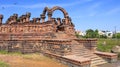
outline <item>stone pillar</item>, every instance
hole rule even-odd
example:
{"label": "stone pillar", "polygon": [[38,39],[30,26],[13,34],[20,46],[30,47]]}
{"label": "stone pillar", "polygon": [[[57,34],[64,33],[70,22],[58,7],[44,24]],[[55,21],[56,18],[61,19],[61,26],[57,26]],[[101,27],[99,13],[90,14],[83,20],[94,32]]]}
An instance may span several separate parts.
{"label": "stone pillar", "polygon": [[27,12],[26,15],[26,22],[29,22],[30,20],[31,13]]}
{"label": "stone pillar", "polygon": [[52,23],[55,23],[56,25],[56,18],[52,18]]}
{"label": "stone pillar", "polygon": [[4,16],[0,14],[0,24],[2,24],[3,17]]}
{"label": "stone pillar", "polygon": [[45,15],[41,14],[40,16],[41,16],[42,23],[45,22],[45,17],[46,19]]}
{"label": "stone pillar", "polygon": [[61,18],[57,18],[57,24],[60,25],[61,23]]}
{"label": "stone pillar", "polygon": [[18,18],[20,19],[20,23],[23,23],[22,17]]}
{"label": "stone pillar", "polygon": [[65,24],[65,19],[62,19],[62,22],[65,26],[66,22]]}
{"label": "stone pillar", "polygon": [[48,21],[51,21],[52,13],[48,13]]}
{"label": "stone pillar", "polygon": [[65,24],[68,24],[69,22],[69,16],[66,16],[65,19]]}
{"label": "stone pillar", "polygon": [[13,22],[17,22],[17,20],[18,14],[13,14]]}
{"label": "stone pillar", "polygon": [[24,24],[26,21],[26,16],[24,15],[22,16],[23,22]]}
{"label": "stone pillar", "polygon": [[10,16],[10,24],[12,24],[14,22],[13,17],[14,16]]}
{"label": "stone pillar", "polygon": [[9,17],[8,20],[7,19],[6,24],[10,24],[11,19]]}
{"label": "stone pillar", "polygon": [[40,23],[40,18],[37,18],[37,22]]}
{"label": "stone pillar", "polygon": [[33,23],[36,23],[37,19],[38,18],[31,18],[33,19]]}
{"label": "stone pillar", "polygon": [[69,24],[72,25],[72,20],[69,16]]}

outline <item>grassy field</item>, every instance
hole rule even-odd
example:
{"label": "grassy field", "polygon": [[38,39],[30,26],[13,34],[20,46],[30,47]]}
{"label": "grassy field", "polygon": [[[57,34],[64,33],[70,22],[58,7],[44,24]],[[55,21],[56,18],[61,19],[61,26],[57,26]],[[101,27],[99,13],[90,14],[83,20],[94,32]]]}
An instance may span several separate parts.
{"label": "grassy field", "polygon": [[120,39],[98,39],[97,48],[99,51],[110,52],[111,52],[111,50],[114,46],[119,45],[120,45]]}
{"label": "grassy field", "polygon": [[[111,52],[111,50],[114,46],[119,45],[120,45],[120,39],[98,39],[97,48],[97,50],[105,52]],[[120,53],[118,53],[118,59],[120,59]]]}

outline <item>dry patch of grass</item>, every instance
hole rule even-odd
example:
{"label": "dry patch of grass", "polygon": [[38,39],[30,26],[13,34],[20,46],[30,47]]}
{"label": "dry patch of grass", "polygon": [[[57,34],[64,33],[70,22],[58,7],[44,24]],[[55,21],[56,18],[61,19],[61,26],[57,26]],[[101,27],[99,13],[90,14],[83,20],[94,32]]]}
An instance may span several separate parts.
{"label": "dry patch of grass", "polygon": [[0,61],[0,67],[8,67],[10,66],[6,63],[2,61]]}
{"label": "dry patch of grass", "polygon": [[16,55],[12,54],[14,55],[9,54],[11,55],[7,54],[0,54],[0,61],[3,61],[9,64],[10,66],[11,67],[67,67],[67,66],[57,62],[57,61],[54,60],[44,56],[41,54],[35,53],[37,54],[27,54],[23,55],[19,54],[21,55],[17,54],[19,55],[14,54]]}

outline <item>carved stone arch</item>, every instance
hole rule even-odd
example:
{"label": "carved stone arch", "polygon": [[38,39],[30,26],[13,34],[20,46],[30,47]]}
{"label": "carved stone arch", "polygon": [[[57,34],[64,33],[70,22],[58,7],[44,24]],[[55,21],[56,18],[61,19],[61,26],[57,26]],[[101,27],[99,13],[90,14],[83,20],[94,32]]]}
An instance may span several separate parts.
{"label": "carved stone arch", "polygon": [[45,7],[42,14],[44,15],[51,10],[47,7]]}
{"label": "carved stone arch", "polygon": [[61,8],[63,7],[56,6],[54,7],[51,9],[50,10],[52,15],[55,10],[59,10],[64,14],[64,18],[62,20],[64,21],[63,24],[67,24],[65,25],[70,24],[69,21],[69,16],[65,9]]}
{"label": "carved stone arch", "polygon": [[67,17],[68,17],[68,12],[67,14],[66,10],[61,7],[57,6],[54,6],[51,10],[51,15],[55,10],[59,10],[64,14],[64,18]]}
{"label": "carved stone arch", "polygon": [[42,20],[42,22],[44,22],[46,17],[45,18],[46,13],[50,13],[50,9],[47,7],[45,7],[42,14],[40,15]]}

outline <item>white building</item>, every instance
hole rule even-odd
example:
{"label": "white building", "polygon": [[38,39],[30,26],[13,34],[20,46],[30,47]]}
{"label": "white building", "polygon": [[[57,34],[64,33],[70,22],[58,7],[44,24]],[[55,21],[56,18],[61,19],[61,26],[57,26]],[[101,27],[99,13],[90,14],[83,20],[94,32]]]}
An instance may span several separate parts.
{"label": "white building", "polygon": [[81,31],[77,31],[75,32],[81,36],[85,36],[87,34],[85,32]]}
{"label": "white building", "polygon": [[106,36],[110,38],[113,36],[113,32],[109,31],[103,31],[99,30],[98,33],[100,35]]}

